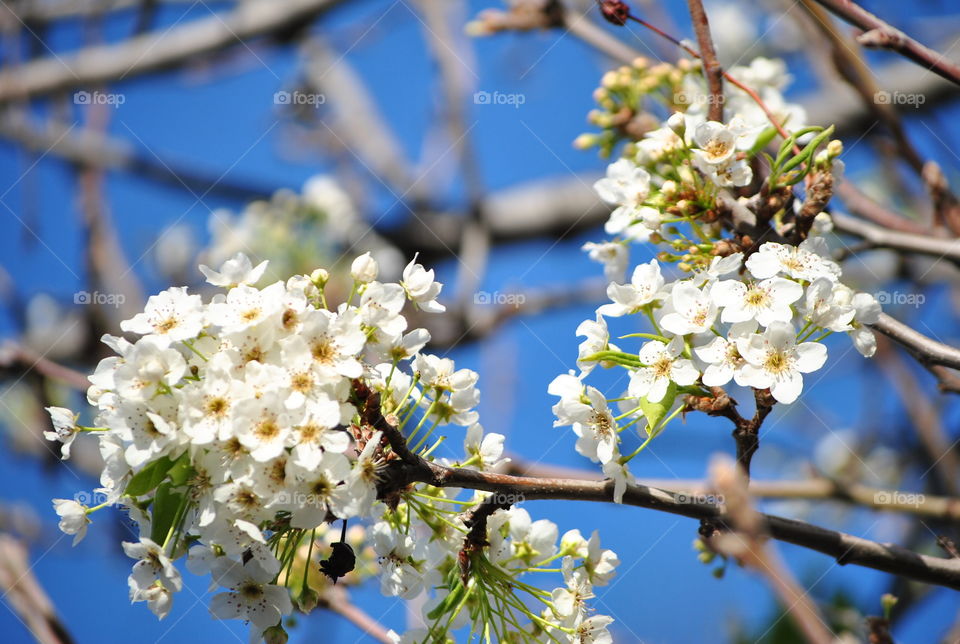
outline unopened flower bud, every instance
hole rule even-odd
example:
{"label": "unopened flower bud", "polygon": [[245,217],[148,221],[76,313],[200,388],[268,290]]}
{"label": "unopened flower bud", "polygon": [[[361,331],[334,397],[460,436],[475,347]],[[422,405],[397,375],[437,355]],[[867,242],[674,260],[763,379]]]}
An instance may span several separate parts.
{"label": "unopened flower bud", "polygon": [[326,284],[329,279],[329,274],[327,270],[322,268],[318,268],[313,271],[310,276],[310,280],[317,286],[321,288]]}
{"label": "unopened flower bud", "polygon": [[686,123],[684,114],[680,112],[674,112],[667,120],[667,126],[680,137],[683,138],[686,130]]}
{"label": "unopened flower bud", "polygon": [[373,281],[377,278],[379,270],[378,263],[372,258],[371,253],[367,252],[353,260],[351,267],[351,275],[354,280],[360,283],[368,283]]}

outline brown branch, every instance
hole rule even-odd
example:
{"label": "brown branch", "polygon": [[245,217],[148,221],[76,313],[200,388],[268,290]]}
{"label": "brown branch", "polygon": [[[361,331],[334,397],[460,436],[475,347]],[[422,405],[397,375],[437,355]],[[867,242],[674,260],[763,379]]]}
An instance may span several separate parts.
{"label": "brown branch", "polygon": [[82,87],[130,79],[151,72],[191,63],[205,56],[237,45],[243,42],[305,24],[321,13],[339,4],[343,0],[288,0],[282,3],[271,0],[256,0],[241,3],[232,11],[192,21],[178,27],[134,37],[118,43],[88,47],[70,55],[64,54],[31,61],[0,73],[0,103]]}
{"label": "brown branch", "polygon": [[882,312],[879,321],[871,327],[898,343],[908,351],[920,362],[925,365],[938,365],[956,369],[960,368],[960,350],[923,335],[914,329]]}
{"label": "brown branch", "polygon": [[[844,533],[823,528],[797,520],[764,514],[760,516],[773,538],[817,551],[835,558],[841,565],[854,564],[928,583],[960,590],[960,562],[919,554],[893,544],[883,544]],[[407,485],[420,482],[435,486],[473,489],[494,492],[525,500],[547,499],[601,502],[613,502],[614,481],[600,481],[520,477],[447,467],[418,458],[416,462],[393,462],[383,472],[382,493],[401,490]],[[723,525],[725,518],[720,506],[689,499],[685,494],[639,485],[627,485],[622,504],[651,509]]]}
{"label": "brown branch", "polygon": [[755,510],[747,488],[747,480],[743,471],[726,457],[714,459],[710,467],[710,475],[716,491],[720,494],[734,532],[718,531],[710,535],[707,541],[711,548],[735,557],[743,564],[759,573],[775,591],[785,609],[811,644],[829,644],[834,641],[833,635],[818,612],[814,603],[796,581],[767,537],[760,515]]}
{"label": "brown branch", "polygon": [[9,341],[0,346],[0,368],[5,369],[17,370],[22,372],[33,370],[47,377],[82,391],[86,391],[90,384],[86,375],[78,371],[55,362],[24,346],[12,341]]}
{"label": "brown branch", "polygon": [[[425,459],[411,452],[399,430],[379,412],[379,394],[358,391],[358,396],[366,400],[361,414],[365,423],[383,431],[396,458],[381,470],[377,498],[386,499],[396,498],[409,484],[420,483],[441,487],[463,488],[493,492],[518,500],[545,499],[614,502],[615,483],[611,480],[601,481],[522,477],[449,467]],[[796,520],[769,515],[759,515],[767,531],[773,538],[811,549],[834,557],[838,563],[860,565],[916,580],[960,590],[960,562],[922,555],[893,544],[883,544]],[[623,504],[647,508],[709,522],[718,527],[725,526],[726,516],[721,506],[660,489],[630,483],[623,494]]]}
{"label": "brown branch", "polygon": [[960,266],[960,240],[936,237],[931,234],[922,234],[893,230],[834,211],[831,215],[837,231],[854,235],[863,239],[873,248],[886,248],[929,256],[939,259],[946,259]]}
{"label": "brown branch", "polygon": [[836,193],[844,203],[849,211],[856,215],[873,222],[883,227],[902,232],[923,235],[927,235],[931,232],[929,227],[900,215],[875,201],[862,192],[848,180],[843,180],[836,188]]}
{"label": "brown branch", "polygon": [[[841,502],[861,506],[876,511],[899,512],[960,523],[960,498],[877,488],[854,482],[836,480],[820,475],[808,479],[794,480],[758,480],[752,477],[749,483],[749,492],[753,498]],[[499,472],[518,476],[591,480],[595,478],[595,472],[588,470],[527,461],[511,454],[511,461],[502,467]],[[702,480],[656,479],[645,478],[636,480],[636,484],[652,488],[667,488],[693,496],[710,494],[711,489],[708,483]]]}
{"label": "brown branch", "polygon": [[318,606],[339,615],[351,623],[364,633],[379,642],[386,644],[393,644],[394,640],[390,636],[386,628],[350,600],[346,592],[341,586],[331,586],[319,597]]}
{"label": "brown branch", "polygon": [[721,65],[718,60],[710,30],[709,21],[701,0],[688,0],[688,6],[699,47],[699,51],[708,88],[708,120],[723,122],[723,106],[724,98],[722,85],[724,73]]}
{"label": "brown branch", "polygon": [[845,21],[865,31],[856,40],[864,46],[884,48],[897,52],[927,69],[931,69],[941,76],[960,85],[960,66],[930,48],[923,45],[850,0],[817,0],[817,2]]}
{"label": "brown branch", "polygon": [[71,644],[74,640],[58,616],[52,603],[31,570],[27,550],[20,542],[5,534],[0,534],[0,591],[0,596],[29,631],[39,644]]}

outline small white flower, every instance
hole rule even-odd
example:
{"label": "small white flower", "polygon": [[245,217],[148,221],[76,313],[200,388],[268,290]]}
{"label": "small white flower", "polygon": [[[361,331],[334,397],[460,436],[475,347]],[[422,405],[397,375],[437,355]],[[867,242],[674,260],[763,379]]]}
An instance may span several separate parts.
{"label": "small white flower", "polygon": [[379,273],[379,267],[376,261],[368,251],[362,255],[358,256],[351,264],[351,277],[357,282],[363,284],[376,280]]}
{"label": "small white flower", "polygon": [[610,462],[616,453],[619,440],[617,424],[603,394],[594,387],[586,387],[584,394],[589,402],[583,402],[580,397],[562,399],[554,409],[558,419],[554,426],[572,424],[579,437],[578,450],[593,457],[602,464]]}
{"label": "small white flower", "polygon": [[866,293],[856,293],[852,300],[852,305],[855,311],[855,315],[851,324],[853,328],[849,333],[856,349],[865,357],[872,357],[876,350],[876,342],[875,333],[865,325],[878,323],[881,311],[881,306],[874,296]]}
{"label": "small white flower", "polygon": [[576,328],[576,336],[586,338],[579,344],[577,365],[585,376],[593,370],[597,362],[584,360],[601,351],[608,350],[618,350],[616,346],[609,344],[609,332],[605,319],[598,313],[595,320],[585,320]]}
{"label": "small white flower", "polygon": [[613,639],[608,630],[608,626],[613,622],[613,618],[603,615],[596,615],[583,621],[575,627],[575,632],[569,636],[571,644],[613,644]]}
{"label": "small white flower", "polygon": [[505,436],[497,433],[489,433],[485,434],[480,424],[473,424],[468,428],[464,442],[464,451],[467,458],[475,461],[474,468],[480,470],[490,470],[510,461],[510,458],[502,459]]}
{"label": "small white flower", "polygon": [[725,257],[716,256],[712,258],[710,265],[705,269],[696,271],[692,279],[692,283],[696,286],[700,287],[714,282],[721,277],[737,270],[741,267],[744,253],[738,252]]}
{"label": "small white flower", "polygon": [[125,332],[136,333],[142,335],[154,334],[165,340],[167,344],[191,339],[197,336],[203,328],[203,304],[200,295],[188,295],[186,287],[174,287],[153,296],[148,299],[145,311],[121,323],[121,329]]}
{"label": "small white flower", "polygon": [[822,344],[814,342],[804,342],[797,345],[795,330],[791,324],[777,321],[770,324],[762,335],[755,334],[737,339],[738,350],[746,362],[741,369],[743,384],[760,389],[769,388],[773,396],[778,402],[789,404],[796,400],[802,390],[803,384],[802,374],[816,371],[822,367],[827,357],[826,347]]}
{"label": "small white flower", "polygon": [[53,431],[44,431],[44,436],[47,440],[54,441],[58,441],[62,443],[61,452],[62,459],[69,459],[72,442],[74,441],[79,431],[76,422],[78,415],[74,414],[71,410],[65,408],[52,406],[44,409],[49,413],[54,429]]}
{"label": "small white flower", "polygon": [[225,557],[219,557],[212,565],[213,577],[218,585],[229,590],[213,597],[210,603],[210,612],[216,619],[241,619],[251,621],[258,635],[268,628],[279,623],[282,616],[292,613],[293,608],[287,588],[270,584],[274,574],[264,569],[255,558],[243,564]]}
{"label": "small white flower", "polygon": [[277,282],[261,290],[247,285],[240,285],[232,288],[223,299],[222,294],[208,306],[208,318],[210,323],[221,327],[224,334],[241,334],[247,330],[264,322],[279,318],[284,308],[285,285],[281,282]]}
{"label": "small white flower", "polygon": [[703,372],[701,380],[704,385],[710,387],[726,385],[730,380],[736,378],[739,385],[739,372],[744,363],[736,344],[736,338],[752,334],[756,329],[757,325],[755,321],[751,321],[733,324],[728,332],[728,337],[716,336],[708,343],[695,348],[694,353],[706,366]]}
{"label": "small white flower", "polygon": [[599,314],[615,317],[631,314],[657,299],[665,283],[660,271],[659,263],[654,259],[647,263],[638,265],[634,270],[630,283],[626,284],[611,283],[607,289],[607,295],[613,302],[596,309]]}
{"label": "small white flower", "polygon": [[746,266],[753,276],[758,279],[766,279],[781,273],[795,279],[799,279],[812,282],[821,276],[836,281],[841,272],[839,265],[824,256],[828,252],[823,238],[809,238],[796,247],[772,242],[768,242],[762,245],[759,250],[747,259]]}
{"label": "small white flower", "polygon": [[607,477],[614,481],[614,503],[623,503],[623,496],[626,490],[626,486],[634,481],[626,463],[620,463],[618,459],[613,459],[603,465],[603,474]]}
{"label": "small white flower", "polygon": [[650,174],[627,159],[623,158],[607,166],[606,177],[594,182],[594,188],[602,200],[613,205],[624,206],[633,209],[641,205],[649,193],[650,185]]}
{"label": "small white flower", "polygon": [[721,321],[730,323],[743,322],[754,319],[764,326],[768,326],[774,321],[789,322],[793,315],[791,305],[803,296],[803,287],[797,283],[783,278],[775,277],[755,283],[748,284],[735,280],[725,280],[715,283],[711,289],[711,296],[718,305],[723,307]]}
{"label": "small white flower", "polygon": [[387,596],[399,596],[405,599],[412,599],[421,593],[428,581],[422,571],[418,569],[420,563],[414,557],[414,541],[411,536],[394,530],[388,523],[382,521],[375,524],[370,531],[374,550],[380,558],[381,572],[381,592]]}
{"label": "small white flower", "polygon": [[241,285],[254,285],[262,278],[269,262],[265,259],[254,268],[249,258],[243,252],[239,252],[223,263],[218,272],[205,265],[201,264],[198,269],[207,277],[207,283],[215,286],[230,288]]}
{"label": "small white flower", "polygon": [[[161,618],[167,614],[172,603],[172,592],[180,591],[182,587],[181,575],[162,548],[150,539],[142,537],[138,543],[123,542],[122,546],[127,556],[139,560],[134,565],[128,581],[131,602],[147,601],[150,608]],[[157,590],[158,586],[165,590]]]}
{"label": "small white flower", "polygon": [[91,522],[87,514],[87,507],[73,500],[63,499],[53,499],[53,505],[55,510],[60,519],[58,526],[63,533],[74,536],[72,544],[74,546],[78,543],[85,537],[88,526]]}
{"label": "small white flower", "polygon": [[588,242],[582,246],[582,250],[587,251],[590,259],[603,264],[605,278],[611,282],[623,280],[625,275],[629,259],[629,253],[626,245],[621,242],[604,242],[600,243]]}
{"label": "small white flower", "polygon": [[688,282],[681,282],[673,288],[670,299],[674,310],[663,316],[660,323],[663,329],[677,335],[686,335],[692,333],[702,333],[708,331],[712,326],[717,314],[717,307],[710,295]]}
{"label": "small white flower", "polygon": [[709,121],[698,124],[694,133],[694,141],[700,149],[694,151],[696,158],[707,164],[716,165],[722,164],[731,158],[736,150],[737,136],[732,130],[723,124],[715,121]]}
{"label": "small white flower", "polygon": [[639,353],[639,360],[647,366],[639,368],[631,373],[629,387],[630,395],[638,398],[644,397],[651,403],[660,402],[664,397],[671,382],[681,386],[692,385],[700,375],[691,360],[680,357],[684,346],[682,338],[677,336],[668,344],[655,340],[645,343]]}
{"label": "small white flower", "polygon": [[402,279],[400,283],[412,301],[414,301],[421,310],[431,313],[440,313],[446,311],[445,306],[436,302],[443,285],[434,280],[434,269],[427,270],[421,265],[416,262],[416,255],[404,269]]}

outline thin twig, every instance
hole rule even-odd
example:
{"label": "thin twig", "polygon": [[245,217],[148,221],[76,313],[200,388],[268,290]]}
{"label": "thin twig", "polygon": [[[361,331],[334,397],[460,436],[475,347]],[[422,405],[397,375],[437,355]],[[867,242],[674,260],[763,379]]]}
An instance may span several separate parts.
{"label": "thin twig", "polygon": [[723,105],[724,99],[722,83],[724,74],[722,66],[718,60],[710,30],[709,21],[701,0],[688,0],[688,6],[693,26],[697,37],[704,73],[708,88],[708,120],[723,122]]}
{"label": "thin twig", "polygon": [[865,31],[856,40],[861,44],[868,47],[878,47],[895,51],[924,67],[955,83],[960,85],[960,67],[939,53],[920,43],[850,0],[816,0],[822,5],[839,17]]}

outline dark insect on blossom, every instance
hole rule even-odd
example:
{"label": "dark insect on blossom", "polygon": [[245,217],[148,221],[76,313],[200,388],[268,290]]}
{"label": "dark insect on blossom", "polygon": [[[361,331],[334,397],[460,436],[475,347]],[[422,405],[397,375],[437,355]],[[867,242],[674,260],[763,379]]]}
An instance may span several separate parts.
{"label": "dark insect on blossom", "polygon": [[334,582],[335,584],[339,578],[344,576],[355,569],[356,559],[355,553],[350,545],[344,542],[337,542],[332,544],[332,551],[329,558],[319,562],[320,570]]}

